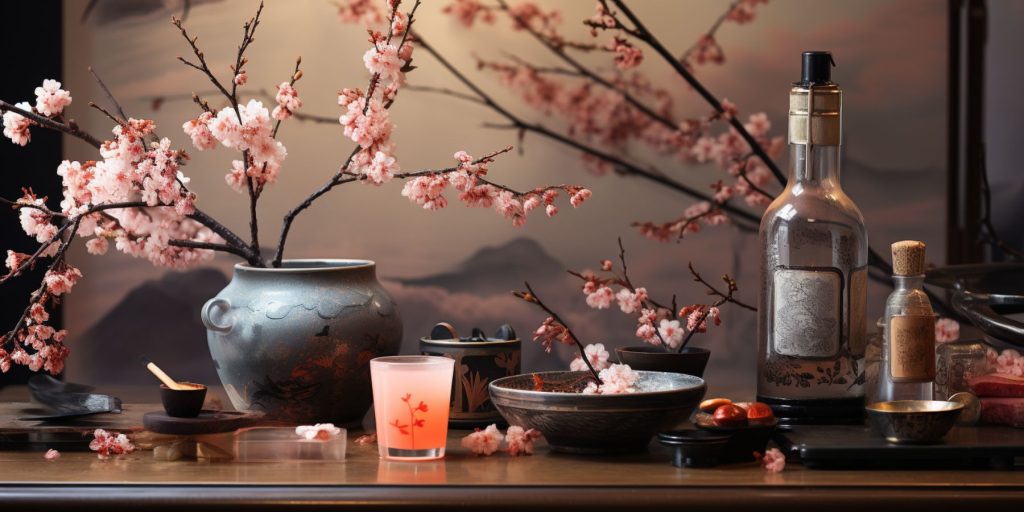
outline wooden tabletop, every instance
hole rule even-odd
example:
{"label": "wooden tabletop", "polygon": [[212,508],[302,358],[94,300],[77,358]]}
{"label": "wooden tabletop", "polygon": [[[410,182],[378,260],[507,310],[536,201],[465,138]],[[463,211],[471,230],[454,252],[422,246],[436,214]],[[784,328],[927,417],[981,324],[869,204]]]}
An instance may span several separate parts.
{"label": "wooden tabletop", "polygon": [[[350,432],[347,460],[340,462],[250,463],[226,462],[158,461],[149,450],[101,461],[91,452],[64,452],[57,461],[46,461],[40,451],[0,451],[0,502],[5,510],[44,506],[48,510],[107,509],[128,505],[181,510],[187,506],[252,510],[277,507],[314,508],[349,505],[364,508],[410,507],[491,510],[562,507],[592,510],[618,509],[623,510],[684,506],[692,510],[788,510],[813,509],[870,511],[873,506],[881,510],[979,510],[997,506],[1019,506],[1024,500],[1024,471],[820,471],[791,464],[780,474],[767,473],[754,463],[707,469],[679,469],[669,465],[669,451],[654,443],[647,454],[615,457],[572,456],[550,453],[541,442],[536,456],[512,457],[502,453],[487,457],[475,457],[458,445],[464,431],[451,431],[447,455],[443,461],[415,463],[379,460],[375,446],[358,446],[351,443],[358,433]],[[148,410],[155,406],[138,405],[132,411]]]}

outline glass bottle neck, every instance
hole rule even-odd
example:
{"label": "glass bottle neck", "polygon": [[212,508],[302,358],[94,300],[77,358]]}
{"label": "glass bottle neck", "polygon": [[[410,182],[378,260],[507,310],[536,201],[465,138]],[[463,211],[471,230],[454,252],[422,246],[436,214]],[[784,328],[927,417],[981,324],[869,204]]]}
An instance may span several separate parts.
{"label": "glass bottle neck", "polygon": [[789,181],[794,184],[799,183],[805,186],[839,187],[840,159],[840,146],[790,144],[790,168]]}
{"label": "glass bottle neck", "polygon": [[907,290],[922,289],[925,276],[923,275],[906,276],[898,275],[893,276],[896,291],[897,290]]}

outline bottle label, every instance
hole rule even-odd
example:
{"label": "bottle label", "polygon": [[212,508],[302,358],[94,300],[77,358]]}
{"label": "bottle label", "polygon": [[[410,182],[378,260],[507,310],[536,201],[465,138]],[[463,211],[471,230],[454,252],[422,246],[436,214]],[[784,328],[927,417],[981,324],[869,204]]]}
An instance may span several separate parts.
{"label": "bottle label", "polygon": [[805,358],[826,358],[835,356],[840,351],[841,337],[841,318],[842,274],[836,269],[800,269],[778,268],[773,273],[773,304],[771,332],[773,352],[783,355]]}
{"label": "bottle label", "polygon": [[894,382],[912,382],[931,381],[936,377],[935,354],[935,317],[930,315],[891,316],[889,328],[889,346],[890,376]]}

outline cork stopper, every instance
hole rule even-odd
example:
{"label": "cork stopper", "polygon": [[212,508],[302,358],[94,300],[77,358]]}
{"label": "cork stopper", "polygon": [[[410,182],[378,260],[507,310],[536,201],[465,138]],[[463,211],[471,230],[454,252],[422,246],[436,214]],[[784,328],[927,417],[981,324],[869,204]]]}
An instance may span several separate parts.
{"label": "cork stopper", "polygon": [[893,243],[891,247],[892,251],[893,269],[894,275],[907,276],[913,276],[925,274],[925,250],[926,246],[923,242],[911,240],[906,240]]}

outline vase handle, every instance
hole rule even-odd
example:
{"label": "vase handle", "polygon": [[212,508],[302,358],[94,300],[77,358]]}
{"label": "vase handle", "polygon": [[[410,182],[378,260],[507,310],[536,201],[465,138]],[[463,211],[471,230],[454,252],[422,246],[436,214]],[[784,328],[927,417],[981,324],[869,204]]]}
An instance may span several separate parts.
{"label": "vase handle", "polygon": [[230,310],[231,304],[229,300],[215,297],[206,302],[201,311],[201,319],[206,328],[211,331],[223,334],[230,332],[234,324],[230,323],[218,324],[214,319],[214,310],[222,310],[221,315]]}

